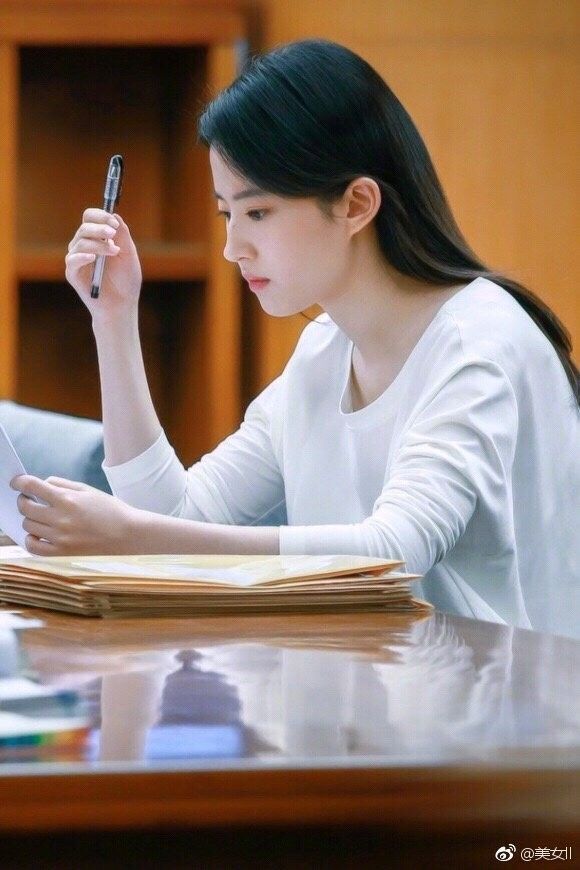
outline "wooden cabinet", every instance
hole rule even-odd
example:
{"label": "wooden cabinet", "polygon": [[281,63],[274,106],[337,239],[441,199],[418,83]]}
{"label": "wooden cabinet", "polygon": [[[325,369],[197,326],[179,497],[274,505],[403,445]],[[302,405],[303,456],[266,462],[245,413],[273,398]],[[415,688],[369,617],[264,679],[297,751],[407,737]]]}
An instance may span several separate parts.
{"label": "wooden cabinet", "polygon": [[141,310],[141,333],[151,390],[161,420],[181,459],[189,463],[236,427],[240,417],[241,307],[237,271],[222,258],[223,228],[216,215],[206,150],[197,143],[196,117],[205,101],[234,78],[245,37],[245,20],[234,3],[202,5],[184,0],[105,0],[96,6],[80,2],[0,2],[0,356],[0,396],[40,407],[92,417],[101,416],[98,371],[89,314],[64,278],[64,255],[86,206],[102,204],[102,188],[109,157],[121,152],[126,168],[123,196],[118,209],[131,228],[141,256],[144,279]]}

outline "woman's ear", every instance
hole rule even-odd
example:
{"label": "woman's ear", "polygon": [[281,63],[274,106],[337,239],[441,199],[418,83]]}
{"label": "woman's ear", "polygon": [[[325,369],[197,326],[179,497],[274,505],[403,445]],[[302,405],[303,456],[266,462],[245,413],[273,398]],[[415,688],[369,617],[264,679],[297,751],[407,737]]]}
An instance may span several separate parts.
{"label": "woman's ear", "polygon": [[376,181],[369,177],[361,176],[350,183],[343,195],[342,206],[342,213],[348,227],[351,236],[359,232],[371,222],[379,211],[381,204],[381,191]]}

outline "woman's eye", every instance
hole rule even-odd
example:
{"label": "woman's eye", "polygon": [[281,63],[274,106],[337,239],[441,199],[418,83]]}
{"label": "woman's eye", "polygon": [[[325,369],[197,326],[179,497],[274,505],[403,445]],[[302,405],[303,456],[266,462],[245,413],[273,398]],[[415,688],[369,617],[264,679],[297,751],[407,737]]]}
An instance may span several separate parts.
{"label": "woman's eye", "polygon": [[[252,220],[257,221],[261,221],[267,213],[267,209],[255,209],[247,212],[247,216]],[[227,221],[230,217],[230,212],[223,210],[218,210],[218,216],[224,216]]]}

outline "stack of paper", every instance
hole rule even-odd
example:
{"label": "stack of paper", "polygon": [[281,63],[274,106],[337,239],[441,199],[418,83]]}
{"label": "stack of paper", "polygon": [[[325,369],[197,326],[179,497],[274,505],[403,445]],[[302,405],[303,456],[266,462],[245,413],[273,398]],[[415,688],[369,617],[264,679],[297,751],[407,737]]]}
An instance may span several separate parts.
{"label": "stack of paper", "polygon": [[341,611],[386,610],[395,612],[428,610],[430,605],[412,598],[409,581],[417,576],[395,571],[404,563],[365,557],[333,556],[224,556],[142,555],[138,556],[32,557],[0,559],[0,601],[70,612],[90,616],[143,616],[229,613],[234,612]]}

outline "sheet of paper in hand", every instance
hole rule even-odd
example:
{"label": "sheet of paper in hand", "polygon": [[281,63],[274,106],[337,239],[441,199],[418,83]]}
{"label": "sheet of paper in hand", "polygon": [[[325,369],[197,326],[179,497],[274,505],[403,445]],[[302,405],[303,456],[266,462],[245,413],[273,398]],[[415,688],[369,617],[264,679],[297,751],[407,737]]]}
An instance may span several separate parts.
{"label": "sheet of paper in hand", "polygon": [[4,428],[0,425],[0,528],[17,544],[24,548],[24,542],[27,534],[22,527],[23,516],[19,511],[17,505],[18,492],[10,488],[10,481],[17,475],[27,473]]}

